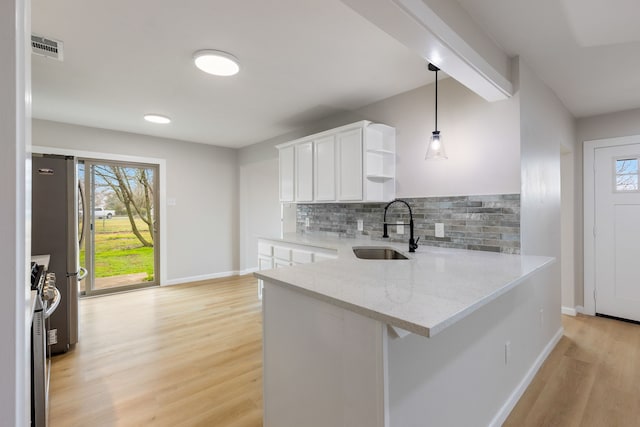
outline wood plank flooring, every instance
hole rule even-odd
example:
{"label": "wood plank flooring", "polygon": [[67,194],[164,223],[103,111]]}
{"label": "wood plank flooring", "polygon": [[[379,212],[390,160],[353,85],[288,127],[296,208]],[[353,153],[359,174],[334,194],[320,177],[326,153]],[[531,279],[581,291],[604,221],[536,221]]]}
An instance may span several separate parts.
{"label": "wood plank flooring", "polygon": [[602,318],[579,315],[575,317],[563,316],[564,336],[543,365],[531,384],[510,415],[504,425],[508,427],[560,426],[565,427],[640,427],[640,325]]}
{"label": "wood plank flooring", "polygon": [[262,425],[262,352],[261,305],[256,296],[256,281],[251,275],[184,285],[148,289],[80,300],[80,340],[73,351],[53,358],[50,395],[50,423],[51,427],[93,426],[211,426],[256,427]]}
{"label": "wood plank flooring", "polygon": [[[191,284],[143,290],[81,300],[80,308],[80,342],[71,353],[54,357],[51,382],[50,423],[52,427],[206,426],[227,427],[256,427],[262,425],[262,369],[261,306],[256,297],[256,281],[251,275]],[[630,427],[640,426],[640,326],[607,319],[580,316],[563,318],[565,334],[507,420],[505,426],[529,427],[540,426]]]}

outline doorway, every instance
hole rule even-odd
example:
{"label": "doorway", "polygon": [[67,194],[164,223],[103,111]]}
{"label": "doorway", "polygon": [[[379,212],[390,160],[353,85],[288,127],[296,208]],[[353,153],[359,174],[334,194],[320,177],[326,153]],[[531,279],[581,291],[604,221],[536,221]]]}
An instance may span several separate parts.
{"label": "doorway", "polygon": [[[585,143],[585,309],[592,314],[600,314],[640,322],[640,272],[637,268],[637,255],[640,251],[640,189],[639,184],[640,162],[640,137],[631,137]],[[593,292],[590,299],[589,291]]]}
{"label": "doorway", "polygon": [[82,264],[87,265],[88,275],[80,289],[82,295],[88,296],[159,285],[159,243],[158,193],[158,165],[86,159],[79,162],[78,176],[81,182],[81,189],[85,196],[83,212],[83,240],[80,255]]}

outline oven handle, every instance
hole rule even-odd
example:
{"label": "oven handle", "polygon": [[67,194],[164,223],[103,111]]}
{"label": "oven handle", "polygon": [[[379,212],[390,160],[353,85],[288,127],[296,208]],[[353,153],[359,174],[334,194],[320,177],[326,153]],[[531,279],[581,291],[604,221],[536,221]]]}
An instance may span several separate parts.
{"label": "oven handle", "polygon": [[52,300],[51,299],[51,303],[48,307],[44,312],[44,317],[45,319],[49,318],[54,311],[55,311],[59,304],[61,300],[61,295],[58,289],[54,287],[54,296]]}

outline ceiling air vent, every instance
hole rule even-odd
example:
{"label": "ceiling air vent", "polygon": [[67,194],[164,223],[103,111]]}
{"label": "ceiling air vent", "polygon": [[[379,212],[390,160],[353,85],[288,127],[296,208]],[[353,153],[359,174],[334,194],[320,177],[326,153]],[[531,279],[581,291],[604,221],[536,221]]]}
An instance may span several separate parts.
{"label": "ceiling air vent", "polygon": [[43,56],[61,61],[63,61],[63,42],[53,39],[51,39],[35,35],[32,35],[31,38],[32,52],[38,55]]}

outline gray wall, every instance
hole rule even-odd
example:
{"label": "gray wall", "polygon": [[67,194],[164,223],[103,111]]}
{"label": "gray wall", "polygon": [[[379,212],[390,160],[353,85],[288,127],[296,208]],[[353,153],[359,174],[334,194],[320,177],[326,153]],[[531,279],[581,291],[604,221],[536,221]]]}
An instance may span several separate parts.
{"label": "gray wall", "polygon": [[[442,132],[449,158],[446,162],[425,161],[426,143],[434,127],[434,88],[432,84],[380,101],[353,112],[343,113],[296,132],[241,149],[239,157],[240,182],[243,189],[251,182],[257,183],[249,193],[241,191],[240,209],[243,215],[241,223],[241,269],[255,268],[257,264],[257,235],[278,236],[280,231],[278,192],[278,168],[276,144],[364,119],[387,124],[397,128],[397,197],[457,196],[491,194],[511,194],[520,192],[519,102],[517,97],[504,101],[488,103],[453,79],[448,78],[439,81],[439,128]],[[257,223],[263,224],[259,230],[252,225]],[[263,195],[267,193],[272,195],[268,198]],[[245,207],[252,208],[247,213]]]}
{"label": "gray wall", "polygon": [[237,150],[187,142],[40,120],[33,120],[33,144],[38,146],[135,156],[161,158],[166,160],[167,179],[166,188],[167,199],[176,199],[176,205],[166,207],[166,242],[167,278],[170,283],[208,278],[222,273],[237,271],[239,267],[238,218]]}

